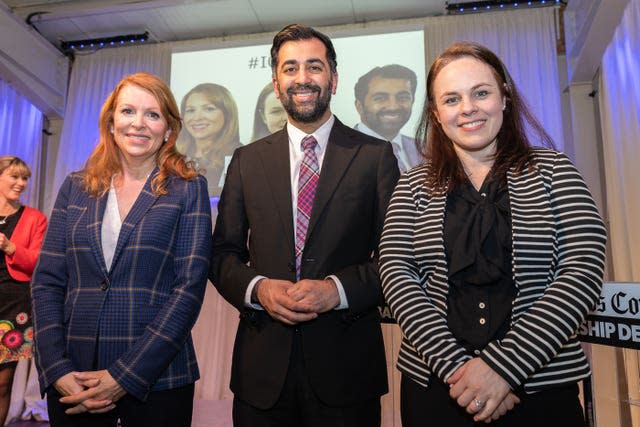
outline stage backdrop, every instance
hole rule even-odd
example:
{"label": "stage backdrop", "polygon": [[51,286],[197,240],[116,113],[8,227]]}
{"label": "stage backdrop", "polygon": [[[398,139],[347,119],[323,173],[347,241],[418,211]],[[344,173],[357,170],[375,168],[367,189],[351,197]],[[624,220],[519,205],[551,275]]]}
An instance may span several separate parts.
{"label": "stage backdrop", "polygon": [[[196,86],[203,83],[214,83],[227,89],[237,107],[237,120],[239,124],[239,143],[244,144],[252,143],[254,131],[254,120],[259,94],[271,81],[270,44],[187,52],[174,53],[172,57],[171,87],[178,104],[183,104],[185,95]],[[338,85],[336,95],[332,98],[331,109],[342,122],[349,126],[354,126],[361,121],[355,106],[354,86],[360,77],[375,67],[391,64],[399,64],[415,72],[417,79],[416,93],[410,117],[399,133],[413,136],[421,112],[425,89],[424,85],[425,75],[423,30],[380,34],[332,38],[337,54],[338,70]],[[212,173],[216,166],[202,165],[206,168],[212,199],[212,203],[216,203],[219,189],[215,189],[217,183],[221,183],[219,174]],[[188,111],[181,111],[185,124],[181,137],[181,141],[188,137],[189,126]],[[185,144],[181,149],[185,152]],[[227,162],[221,161],[225,167]]]}

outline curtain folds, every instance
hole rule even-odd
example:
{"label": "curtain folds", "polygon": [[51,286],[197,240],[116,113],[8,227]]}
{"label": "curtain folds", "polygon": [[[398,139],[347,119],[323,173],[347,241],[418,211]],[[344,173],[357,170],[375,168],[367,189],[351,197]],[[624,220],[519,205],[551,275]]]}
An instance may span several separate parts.
{"label": "curtain folds", "polygon": [[38,208],[40,172],[39,168],[41,160],[42,143],[43,115],[27,98],[19,94],[6,82],[0,79],[0,155],[14,155],[25,161],[30,167],[32,173],[27,190],[22,196],[22,200],[25,204]]}
{"label": "curtain folds", "polygon": [[[612,39],[603,56],[599,84],[599,105],[602,134],[607,212],[609,232],[609,246],[611,253],[613,281],[640,282],[640,238],[640,223],[640,187],[638,183],[637,165],[640,157],[640,84],[637,79],[640,61],[640,0],[630,0]],[[640,358],[637,350],[622,349],[628,396],[620,395],[621,400],[637,403],[629,406],[632,425],[640,425],[640,409],[637,404],[640,400]]]}
{"label": "curtain folds", "polygon": [[625,11],[621,22],[603,56],[600,83],[599,109],[601,113],[602,133],[605,168],[606,193],[608,209],[611,254],[613,262],[613,274],[616,281],[640,281],[640,265],[637,261],[640,256],[640,222],[640,191],[637,164],[640,159],[640,92],[640,83],[637,78],[640,65],[640,0],[631,0]]}

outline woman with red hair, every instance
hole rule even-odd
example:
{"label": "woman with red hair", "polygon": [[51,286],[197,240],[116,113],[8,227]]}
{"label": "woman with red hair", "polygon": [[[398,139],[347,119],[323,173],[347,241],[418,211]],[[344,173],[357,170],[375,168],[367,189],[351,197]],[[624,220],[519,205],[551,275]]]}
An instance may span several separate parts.
{"label": "woman with red hair", "polygon": [[36,355],[41,391],[47,393],[51,426],[116,426],[119,418],[122,426],[190,426],[194,387],[199,374],[190,332],[200,310],[208,273],[211,238],[211,215],[206,181],[174,147],[181,125],[177,105],[167,85],[155,75],[138,73],[123,78],[104,103],[100,117],[100,141],[81,171],[70,175],[61,186],[51,217],[51,224],[43,246],[43,254],[33,277],[33,296]]}

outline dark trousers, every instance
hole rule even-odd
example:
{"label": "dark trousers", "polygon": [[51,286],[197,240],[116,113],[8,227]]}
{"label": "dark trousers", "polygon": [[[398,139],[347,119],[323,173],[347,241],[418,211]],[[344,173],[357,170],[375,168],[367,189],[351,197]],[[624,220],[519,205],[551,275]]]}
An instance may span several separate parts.
{"label": "dark trousers", "polygon": [[481,422],[474,422],[473,418],[449,396],[449,387],[438,380],[432,379],[430,387],[426,389],[404,375],[401,381],[401,415],[403,427],[431,426],[436,427],[442,426],[473,427],[485,426],[498,427],[586,427],[582,408],[578,396],[578,386],[574,384],[551,389],[531,394],[518,393],[521,402],[499,419],[488,424]]}
{"label": "dark trousers", "polygon": [[379,427],[381,420],[381,410],[379,397],[346,407],[333,407],[325,404],[317,398],[309,383],[305,370],[301,348],[300,337],[295,335],[288,372],[282,392],[274,407],[265,410],[254,407],[238,398],[234,398],[233,409],[233,419],[234,427]]}
{"label": "dark trousers", "polygon": [[104,414],[92,414],[86,413],[74,415],[67,415],[64,411],[70,407],[59,402],[61,395],[52,387],[47,393],[48,410],[51,427],[115,427],[119,418],[123,427],[191,427],[193,406],[194,384],[183,387],[169,390],[151,392],[146,401],[142,402],[127,394],[117,402],[114,410]]}

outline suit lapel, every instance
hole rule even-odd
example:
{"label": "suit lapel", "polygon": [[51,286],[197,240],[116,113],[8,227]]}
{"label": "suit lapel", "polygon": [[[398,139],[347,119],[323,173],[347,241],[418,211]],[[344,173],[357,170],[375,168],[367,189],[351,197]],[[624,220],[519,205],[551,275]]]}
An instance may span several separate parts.
{"label": "suit lapel", "polygon": [[106,207],[108,192],[99,197],[88,197],[87,222],[87,233],[90,246],[98,264],[105,273],[107,271],[102,248],[101,233],[103,218]]}
{"label": "suit lapel", "polygon": [[285,235],[292,237],[286,241],[290,244],[289,250],[294,252],[294,238],[292,206],[291,185],[288,136],[286,130],[281,130],[272,135],[267,144],[261,145],[259,153],[263,168],[265,178],[271,191],[270,197],[275,203],[277,212],[281,220]]}
{"label": "suit lapel", "polygon": [[343,131],[344,126],[336,117],[329,139],[322,166],[313,206],[307,234],[311,234],[329,200],[330,200],[357,152],[360,145],[352,143],[350,135]]}
{"label": "suit lapel", "polygon": [[115,266],[122,251],[126,245],[133,231],[151,207],[156,201],[159,196],[154,195],[151,188],[151,182],[157,173],[159,168],[156,168],[150,175],[139,195],[123,222],[118,239],[112,263],[112,268]]}

